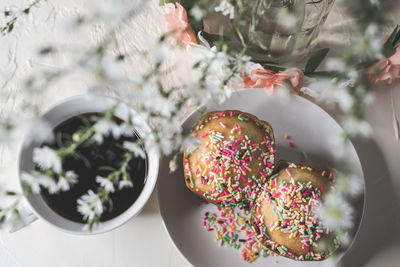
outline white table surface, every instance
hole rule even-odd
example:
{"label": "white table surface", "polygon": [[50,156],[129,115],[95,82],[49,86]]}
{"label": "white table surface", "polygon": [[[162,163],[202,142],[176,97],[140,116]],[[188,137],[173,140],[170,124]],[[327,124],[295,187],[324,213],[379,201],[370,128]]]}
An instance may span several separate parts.
{"label": "white table surface", "polygon": [[[45,267],[49,266],[81,267],[102,266],[106,267],[143,266],[190,266],[176,249],[165,232],[159,211],[155,191],[142,213],[118,229],[105,234],[94,236],[76,236],[63,233],[53,228],[40,220],[16,233],[0,232],[0,266],[9,267]],[[343,266],[397,266],[400,261],[400,218],[399,214],[400,170],[400,142],[395,139],[392,121],[392,111],[390,105],[390,88],[384,84],[376,87],[376,96],[374,102],[367,108],[367,119],[374,129],[372,140],[356,140],[355,145],[363,165],[367,188],[367,207],[360,233],[350,251],[343,260]],[[13,109],[24,97],[17,84],[27,71],[44,64],[51,67],[53,63],[42,63],[28,51],[47,40],[65,41],[80,38],[76,33],[58,34],[55,24],[73,12],[82,12],[86,7],[87,1],[50,0],[44,5],[21,26],[12,35],[0,38],[0,87],[8,94],[0,100],[0,115]],[[164,30],[162,14],[157,5],[158,0],[150,0],[149,8],[145,12],[122,27],[116,36],[117,48],[125,52],[144,47],[144,36],[150,34],[156,35]],[[322,44],[327,42],[332,49],[330,56],[339,55],[344,47],[348,46],[351,36],[346,30],[346,26],[352,23],[352,19],[346,17],[337,0],[321,36]],[[76,79],[65,83],[55,85],[56,89],[45,94],[43,108],[66,97],[82,93],[85,85],[85,80]],[[1,163],[8,166],[6,179],[8,183],[15,184],[15,155],[2,153],[0,149]],[[96,25],[83,41],[90,43],[98,41],[102,35],[102,25]],[[400,117],[400,83],[396,83],[392,86],[396,112]],[[6,4],[24,5],[25,0],[0,0],[0,8]],[[171,83],[180,75],[184,75],[184,69],[165,78]],[[400,7],[387,14],[394,19],[400,11]],[[395,24],[394,22],[381,30],[389,33]],[[339,118],[335,109],[326,108],[335,118]],[[139,62],[145,65],[149,62]]]}

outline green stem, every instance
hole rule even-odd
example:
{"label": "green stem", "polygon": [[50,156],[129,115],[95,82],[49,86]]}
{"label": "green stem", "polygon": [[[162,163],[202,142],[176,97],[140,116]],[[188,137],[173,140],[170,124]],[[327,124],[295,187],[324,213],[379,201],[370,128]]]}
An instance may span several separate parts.
{"label": "green stem", "polygon": [[62,158],[69,155],[73,154],[78,147],[91,138],[94,132],[92,126],[91,126],[84,129],[82,134],[79,136],[79,140],[75,142],[74,142],[67,147],[65,148],[60,148],[57,152],[58,155]]}

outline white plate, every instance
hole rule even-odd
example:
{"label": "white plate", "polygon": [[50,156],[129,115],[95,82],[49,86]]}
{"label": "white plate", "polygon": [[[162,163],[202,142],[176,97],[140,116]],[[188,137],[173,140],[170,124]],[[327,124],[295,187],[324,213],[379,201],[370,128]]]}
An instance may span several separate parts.
{"label": "white plate", "polygon": [[[277,155],[275,160],[285,159],[299,162],[304,151],[307,156],[307,164],[323,168],[328,167],[337,167],[338,156],[336,139],[342,130],[335,120],[319,107],[306,99],[296,96],[292,96],[286,99],[276,96],[269,96],[261,89],[250,89],[236,92],[224,104],[207,107],[207,111],[230,109],[236,109],[256,115],[260,119],[267,121],[272,125],[275,134]],[[199,198],[186,188],[183,175],[182,162],[178,163],[178,170],[170,174],[168,165],[171,158],[164,158],[159,171],[158,197],[161,214],[167,231],[177,248],[188,261],[195,266],[248,266],[250,265],[241,259],[240,252],[232,248],[220,247],[215,240],[215,233],[206,231],[202,225],[202,220],[206,211],[215,211],[216,207],[211,204],[198,206]],[[271,266],[277,259],[280,266],[325,266],[328,261],[314,262],[298,262],[279,256],[274,257],[260,258],[249,266]],[[364,180],[362,169],[358,156],[352,144],[350,144],[345,152],[346,158],[353,172]],[[361,220],[364,208],[364,192],[354,204],[357,211],[354,234],[355,235]],[[202,115],[199,110],[189,116],[182,126],[188,132]],[[288,141],[283,137],[287,133],[296,147],[291,148]]]}

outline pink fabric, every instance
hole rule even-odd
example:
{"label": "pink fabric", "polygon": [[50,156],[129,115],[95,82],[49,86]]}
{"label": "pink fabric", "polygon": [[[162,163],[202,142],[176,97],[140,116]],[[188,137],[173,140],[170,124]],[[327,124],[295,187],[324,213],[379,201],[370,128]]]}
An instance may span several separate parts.
{"label": "pink fabric", "polygon": [[282,86],[285,80],[289,80],[296,93],[300,94],[301,84],[303,80],[304,76],[303,72],[299,69],[295,68],[291,68],[284,71],[275,73],[275,72],[265,69],[259,64],[255,64],[249,74],[245,75],[243,79],[244,84],[244,88],[260,88],[265,89],[267,93],[271,95],[275,93],[278,87]]}
{"label": "pink fabric", "polygon": [[393,80],[400,78],[400,47],[399,45],[396,49],[396,53],[392,56],[390,58],[384,59],[381,60],[372,66],[369,70],[369,76],[371,81],[375,83],[377,83],[381,81],[386,81],[389,85],[392,84]]}
{"label": "pink fabric", "polygon": [[187,12],[183,6],[178,3],[172,4],[174,3],[168,3],[163,6],[164,10],[164,17],[166,21],[167,28],[174,31],[170,36],[174,39],[178,41],[182,46],[192,46],[197,43],[195,35],[191,27],[188,22]]}

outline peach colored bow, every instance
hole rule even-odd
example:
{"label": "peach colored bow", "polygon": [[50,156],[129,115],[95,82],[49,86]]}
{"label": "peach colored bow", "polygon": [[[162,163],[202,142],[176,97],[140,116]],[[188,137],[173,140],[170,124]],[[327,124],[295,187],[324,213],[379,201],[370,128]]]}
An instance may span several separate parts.
{"label": "peach colored bow", "polygon": [[290,83],[294,89],[297,94],[301,94],[300,90],[302,86],[301,84],[303,80],[304,76],[303,72],[299,69],[295,68],[291,68],[281,72],[276,73],[270,70],[265,69],[259,64],[255,64],[249,74],[245,75],[243,79],[244,84],[244,88],[260,88],[264,89],[267,93],[271,95],[275,93],[278,87],[282,86],[285,80],[289,80]]}

